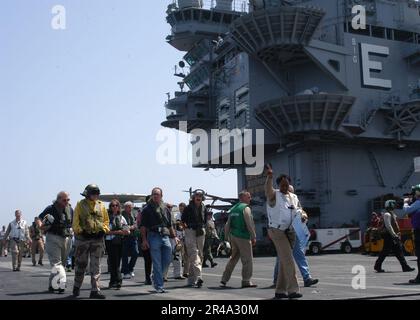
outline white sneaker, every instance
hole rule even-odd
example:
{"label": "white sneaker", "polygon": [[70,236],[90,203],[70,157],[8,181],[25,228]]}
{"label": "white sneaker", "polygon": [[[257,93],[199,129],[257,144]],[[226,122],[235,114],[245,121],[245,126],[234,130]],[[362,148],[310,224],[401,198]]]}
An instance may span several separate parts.
{"label": "white sneaker", "polygon": [[124,274],[123,279],[131,279],[131,275],[129,274]]}
{"label": "white sneaker", "polygon": [[131,274],[131,277],[134,277],[135,275],[133,271]]}

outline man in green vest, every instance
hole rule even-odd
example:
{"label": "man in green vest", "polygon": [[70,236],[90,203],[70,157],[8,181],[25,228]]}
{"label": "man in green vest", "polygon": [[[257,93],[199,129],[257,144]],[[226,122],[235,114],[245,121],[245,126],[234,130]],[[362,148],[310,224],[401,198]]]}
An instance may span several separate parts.
{"label": "man in green vest", "polygon": [[225,235],[230,238],[232,253],[222,277],[221,284],[221,288],[225,287],[230,278],[233,271],[240,258],[243,265],[242,272],[242,288],[254,288],[257,286],[251,282],[251,279],[253,271],[253,255],[252,248],[256,243],[256,233],[251,210],[249,206],[251,199],[251,194],[247,191],[243,190],[239,195],[240,202],[230,209],[228,222],[225,227]]}

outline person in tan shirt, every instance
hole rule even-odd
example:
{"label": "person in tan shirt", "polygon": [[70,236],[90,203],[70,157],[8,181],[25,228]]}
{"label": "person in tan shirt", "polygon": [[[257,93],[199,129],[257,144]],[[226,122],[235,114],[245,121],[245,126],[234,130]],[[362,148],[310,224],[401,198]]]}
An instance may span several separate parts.
{"label": "person in tan shirt", "polygon": [[242,273],[242,288],[253,288],[258,286],[251,282],[253,270],[253,255],[252,248],[256,243],[256,237],[255,226],[252,215],[251,209],[249,206],[251,199],[251,194],[246,191],[242,191],[239,195],[240,202],[230,209],[228,222],[225,226],[225,236],[230,237],[232,249],[232,254],[227,264],[221,280],[221,287],[225,287],[230,278],[233,271],[240,258],[243,264]]}

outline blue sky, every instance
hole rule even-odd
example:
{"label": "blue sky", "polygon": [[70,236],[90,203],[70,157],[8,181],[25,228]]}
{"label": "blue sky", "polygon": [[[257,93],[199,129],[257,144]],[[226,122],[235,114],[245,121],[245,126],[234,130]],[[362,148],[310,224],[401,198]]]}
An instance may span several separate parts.
{"label": "blue sky", "polygon": [[[160,142],[156,141],[156,135],[165,116],[164,104],[167,92],[176,90],[178,78],[173,77],[173,67],[184,55],[166,43],[165,38],[171,31],[165,20],[165,11],[170,0],[121,0],[115,1],[93,0],[1,0],[0,5],[0,143],[1,151],[0,170],[2,206],[0,213],[0,224],[5,224],[13,219],[15,209],[20,208],[29,221],[53,200],[57,192],[63,189],[69,191],[73,205],[81,198],[79,194],[89,182],[97,183],[103,192],[132,193],[147,193],[155,184],[163,187],[165,200],[174,203],[187,200],[186,194],[181,191],[191,186],[226,196],[235,196],[237,192],[236,171],[215,171],[205,172],[201,169],[193,169],[188,165],[161,165],[156,162],[155,154]],[[51,23],[53,16],[51,10],[55,5],[63,5],[66,10],[66,30],[52,30]]]}

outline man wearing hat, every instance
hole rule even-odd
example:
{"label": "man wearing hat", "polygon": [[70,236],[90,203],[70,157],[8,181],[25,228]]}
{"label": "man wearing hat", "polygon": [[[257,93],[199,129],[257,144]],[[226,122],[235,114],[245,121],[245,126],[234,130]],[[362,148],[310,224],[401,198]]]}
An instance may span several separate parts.
{"label": "man wearing hat", "polygon": [[396,257],[399,261],[401,265],[403,272],[410,272],[416,270],[410,267],[407,263],[403,253],[402,246],[400,238],[400,230],[397,221],[397,217],[394,211],[396,207],[396,200],[389,200],[385,202],[385,211],[383,215],[384,225],[381,231],[384,241],[383,249],[378,258],[375,264],[374,268],[378,273],[385,272],[382,268],[382,264],[385,259],[392,250]]}
{"label": "man wearing hat", "polygon": [[109,232],[109,218],[107,210],[102,202],[99,199],[100,191],[97,185],[89,184],[81,195],[86,198],[77,203],[74,213],[73,226],[73,230],[76,238],[75,245],[75,274],[73,292],[73,297],[79,296],[88,262],[90,259],[91,289],[90,298],[95,299],[105,299],[104,295],[100,293],[100,262],[104,248],[104,235]]}
{"label": "man wearing hat", "polygon": [[416,278],[409,281],[409,283],[414,284],[420,284],[420,185],[412,186],[413,197],[404,199],[404,212],[409,215],[411,219],[411,223],[413,228],[415,241],[415,250],[417,258],[418,273]]}

